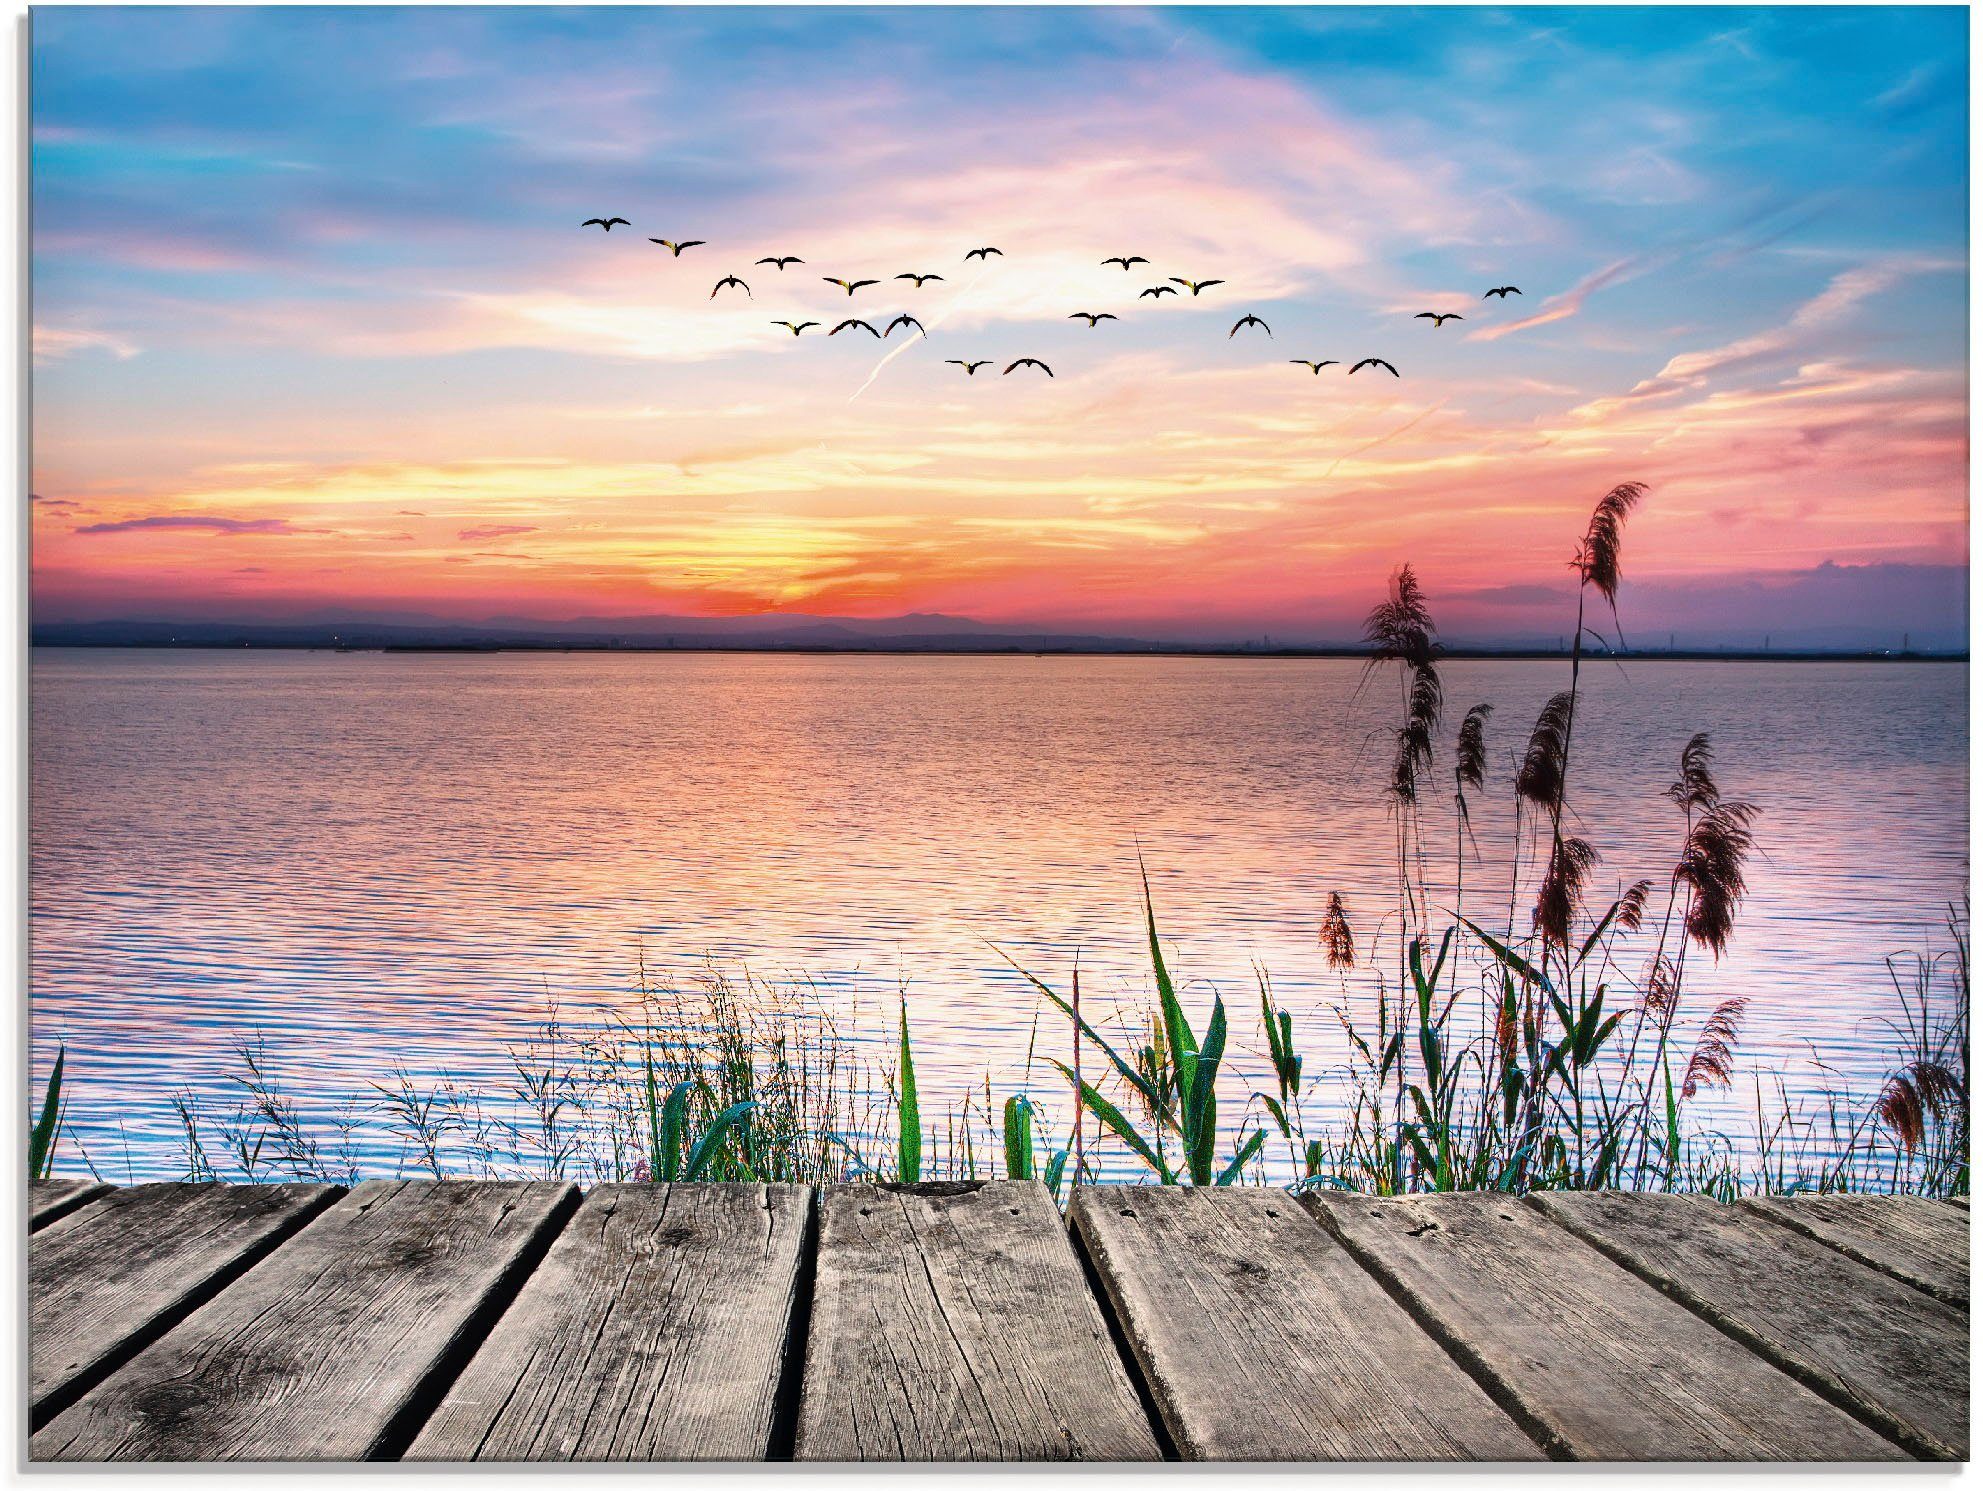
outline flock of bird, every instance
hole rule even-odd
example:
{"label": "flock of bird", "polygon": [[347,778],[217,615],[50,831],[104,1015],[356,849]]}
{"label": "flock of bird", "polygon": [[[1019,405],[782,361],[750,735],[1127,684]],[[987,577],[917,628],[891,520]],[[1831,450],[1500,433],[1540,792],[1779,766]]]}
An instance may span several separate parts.
{"label": "flock of bird", "polygon": [[[896,315],[879,332],[870,321],[856,317],[844,318],[825,333],[830,337],[845,332],[864,331],[878,340],[886,340],[897,329],[911,329],[927,339],[928,331],[913,314]],[[1168,276],[1166,282],[1140,290],[1137,299],[1179,295],[1181,286],[1195,299],[1205,290],[1227,283],[1221,279],[1194,280],[1181,276]],[[823,282],[843,290],[850,300],[859,290],[883,284],[878,278],[855,279],[821,276]],[[674,240],[652,237],[647,241],[665,249],[677,260],[686,249],[707,245],[705,240]],[[1228,333],[1229,340],[1253,326],[1271,338],[1271,327],[1255,313],[1240,316]],[[771,266],[780,273],[807,262],[797,255],[768,255],[755,261],[756,266]],[[1366,357],[1347,366],[1350,376],[1366,368],[1381,369],[1399,378],[1398,369],[1386,358]],[[750,285],[733,272],[719,280],[709,295],[712,300],[726,289],[739,289],[754,301]],[[1126,275],[1135,265],[1151,263],[1144,255],[1113,255],[1100,262],[1103,267],[1119,266]],[[779,319],[770,323],[797,336],[823,325],[820,321]],[[1002,376],[1027,367],[1036,368],[1053,378],[1053,370],[1035,357],[1019,357],[1005,366]],[[1101,322],[1120,319],[1112,312],[1075,311],[1067,319],[1085,321],[1091,331]],[[611,216],[586,219],[581,227],[598,226],[608,234],[616,226],[633,227],[626,217]],[[904,272],[892,279],[910,281],[919,290],[930,281],[944,281],[944,275],[931,272]],[[981,246],[964,254],[965,263],[1005,257],[999,247]],[[1318,376],[1324,367],[1344,365],[1339,359],[1288,359]],[[994,359],[952,359],[944,362],[962,368],[967,376],[995,363]],[[1423,311],[1413,317],[1432,321],[1435,330],[1449,321],[1465,320],[1459,313]],[[1523,293],[1517,286],[1505,285],[1488,289],[1481,299],[1500,299]]]}

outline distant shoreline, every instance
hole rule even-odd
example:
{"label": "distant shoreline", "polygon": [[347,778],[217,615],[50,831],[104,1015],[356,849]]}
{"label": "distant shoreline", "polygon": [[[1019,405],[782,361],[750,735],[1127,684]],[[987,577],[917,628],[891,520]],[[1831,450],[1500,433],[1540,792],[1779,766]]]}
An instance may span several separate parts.
{"label": "distant shoreline", "polygon": [[[33,650],[378,653],[404,655],[583,654],[667,655],[676,654],[939,657],[1127,657],[1280,660],[1366,660],[1369,650],[1349,647],[1224,647],[1169,645],[1097,647],[1003,645],[935,646],[710,643],[668,644],[525,643],[475,644],[364,643],[345,645],[297,642],[145,641],[61,641],[30,641]],[[1807,662],[1968,663],[1970,654],[1964,652],[1683,649],[1586,650],[1584,657],[1594,661],[1671,662]],[[1446,659],[1458,661],[1568,661],[1569,649],[1499,649],[1453,646],[1442,651]]]}

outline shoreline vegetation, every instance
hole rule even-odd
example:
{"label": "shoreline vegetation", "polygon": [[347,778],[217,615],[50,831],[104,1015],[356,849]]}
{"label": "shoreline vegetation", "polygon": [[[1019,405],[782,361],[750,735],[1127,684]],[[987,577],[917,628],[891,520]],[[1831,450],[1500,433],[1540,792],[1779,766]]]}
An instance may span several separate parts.
{"label": "shoreline vegetation", "polygon": [[[1347,1057],[1319,1070],[1313,1028],[1277,1002],[1268,969],[1238,1007],[1189,995],[1167,959],[1147,876],[1142,889],[1151,998],[1137,1009],[1054,986],[996,948],[1039,1000],[1023,1081],[927,1102],[916,1081],[913,1016],[905,995],[881,1038],[863,1032],[815,989],[710,969],[686,983],[654,979],[641,956],[632,1004],[571,1024],[556,1012],[507,1055],[512,1078],[493,1092],[391,1070],[331,1112],[292,1099],[260,1039],[239,1044],[238,1101],[174,1097],[186,1179],[356,1179],[382,1130],[403,1174],[620,1180],[883,1181],[1041,1179],[1064,1201],[1072,1185],[1102,1177],[1184,1185],[1278,1184],[1389,1195],[1424,1191],[1626,1189],[1708,1193],[1862,1190],[1950,1195],[1969,1193],[1967,904],[1948,908],[1946,947],[1886,959],[1894,990],[1892,1063],[1879,1091],[1794,1101],[1780,1075],[1753,1073],[1753,1128],[1740,1144],[1696,1116],[1702,1095],[1736,1082],[1746,1001],[1697,991],[1734,934],[1761,816],[1756,805],[1722,793],[1711,737],[1676,727],[1671,858],[1600,892],[1601,833],[1577,813],[1576,744],[1583,662],[1620,656],[1615,609],[1625,526],[1647,490],[1624,482],[1600,499],[1575,550],[1576,608],[1563,685],[1513,745],[1514,800],[1495,808],[1485,797],[1494,705],[1478,700],[1450,719],[1436,623],[1408,564],[1366,623],[1363,687],[1397,693],[1382,803],[1396,846],[1390,885],[1329,891],[1318,909],[1319,951],[1338,988],[1332,1011]],[[30,1174],[50,1173],[70,1100],[59,1052],[30,1133]],[[1506,834],[1513,872],[1488,885],[1469,880],[1483,832]],[[71,1140],[74,1158],[96,1174],[97,1160]]]}

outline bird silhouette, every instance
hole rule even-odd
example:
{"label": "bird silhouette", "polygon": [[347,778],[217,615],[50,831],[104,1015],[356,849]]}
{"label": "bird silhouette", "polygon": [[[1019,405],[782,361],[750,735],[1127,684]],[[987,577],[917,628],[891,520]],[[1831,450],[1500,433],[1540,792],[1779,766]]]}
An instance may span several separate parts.
{"label": "bird silhouette", "polygon": [[1424,312],[1415,314],[1414,319],[1432,319],[1436,329],[1446,321],[1464,319],[1461,315],[1454,313],[1443,313]]}
{"label": "bird silhouette", "polygon": [[801,323],[793,323],[787,320],[778,320],[770,324],[787,327],[795,337],[801,334],[804,328],[817,327],[820,323],[811,320]]}
{"label": "bird silhouette", "polygon": [[1140,292],[1138,298],[1158,298],[1167,294],[1175,296],[1179,293],[1176,289],[1169,285],[1160,285],[1148,288]]}
{"label": "bird silhouette", "polygon": [[721,279],[712,290],[710,298],[714,299],[716,295],[722,289],[729,286],[736,286],[745,290],[748,298],[754,298],[748,285],[739,278],[733,275],[729,275]]}
{"label": "bird silhouette", "polygon": [[1256,315],[1249,313],[1238,320],[1229,332],[1229,339],[1236,335],[1237,331],[1250,324],[1258,326],[1271,337],[1271,330],[1266,323]]}
{"label": "bird silhouette", "polygon": [[1052,371],[1045,363],[1030,357],[1022,357],[1009,364],[1003,371],[1003,375],[1008,375],[1017,368],[1029,365],[1037,367],[1046,373],[1050,378],[1054,377]]}
{"label": "bird silhouette", "polygon": [[1194,281],[1180,277],[1173,276],[1169,277],[1174,284],[1182,285],[1189,288],[1194,298],[1199,294],[1202,289],[1226,283],[1222,280],[1216,279],[1201,281]]}
{"label": "bird silhouette", "polygon": [[1333,365],[1340,365],[1338,360],[1333,359],[1316,361],[1303,359],[1290,359],[1290,364],[1307,366],[1313,374],[1318,375],[1322,367]]}
{"label": "bird silhouette", "polygon": [[1365,367],[1381,367],[1388,371],[1395,377],[1399,376],[1397,370],[1386,360],[1375,358],[1367,358],[1354,365],[1349,369],[1350,375]]}
{"label": "bird silhouette", "polygon": [[782,273],[789,265],[805,263],[803,259],[796,256],[768,256],[754,262],[759,265],[770,264],[776,266]]}
{"label": "bird silhouette", "polygon": [[984,366],[991,365],[992,360],[988,359],[969,361],[957,359],[947,359],[945,364],[961,366],[969,376],[974,376],[977,369]]}
{"label": "bird silhouette", "polygon": [[611,227],[617,224],[631,226],[630,221],[622,217],[615,216],[610,218],[593,218],[584,221],[581,226],[600,225],[604,231],[610,233]]}
{"label": "bird silhouette", "polygon": [[850,282],[843,279],[831,277],[823,277],[824,282],[839,286],[846,290],[847,294],[851,297],[857,289],[879,283],[879,281],[871,279]]}
{"label": "bird silhouette", "polygon": [[1119,264],[1126,273],[1134,263],[1149,263],[1147,259],[1142,256],[1119,256],[1109,257],[1102,262],[1103,265],[1114,264]]}
{"label": "bird silhouette", "polygon": [[1081,312],[1070,314],[1067,319],[1085,319],[1088,323],[1091,330],[1102,319],[1120,319],[1112,313],[1094,313]]}
{"label": "bird silhouette", "polygon": [[1504,286],[1491,289],[1484,294],[1483,298],[1498,297],[1504,299],[1510,294],[1521,295],[1522,291],[1518,287],[1510,286]]}
{"label": "bird silhouette", "polygon": [[695,246],[701,246],[706,242],[702,240],[690,240],[677,242],[664,239],[650,237],[649,242],[662,246],[671,250],[672,256],[678,258],[684,249]]}
{"label": "bird silhouette", "polygon": [[841,322],[829,332],[829,336],[838,334],[842,330],[854,327],[868,330],[870,334],[879,338],[880,334],[865,320],[850,318]]}
{"label": "bird silhouette", "polygon": [[931,273],[926,274],[902,273],[894,277],[899,280],[912,280],[918,289],[927,281],[934,280],[943,280],[943,275]]}
{"label": "bird silhouette", "polygon": [[995,247],[981,247],[968,252],[964,257],[967,262],[971,259],[976,258],[988,261],[988,256],[995,255],[1003,257],[1002,251]]}
{"label": "bird silhouette", "polygon": [[898,326],[912,326],[926,338],[927,333],[921,322],[915,316],[904,313],[899,315],[889,322],[883,334],[884,339]]}

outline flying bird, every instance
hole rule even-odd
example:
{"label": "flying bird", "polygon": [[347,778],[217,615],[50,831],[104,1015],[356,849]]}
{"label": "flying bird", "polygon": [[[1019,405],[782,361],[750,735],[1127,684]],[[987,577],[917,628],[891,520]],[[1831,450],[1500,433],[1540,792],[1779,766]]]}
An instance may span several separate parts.
{"label": "flying bird", "polygon": [[782,272],[791,264],[805,263],[803,259],[796,256],[768,256],[754,262],[759,265],[770,264],[775,266]]}
{"label": "flying bird", "polygon": [[733,275],[729,275],[718,281],[712,290],[710,298],[712,299],[725,287],[734,286],[745,289],[748,298],[754,298],[748,285],[739,278]]}
{"label": "flying bird", "polygon": [[991,365],[992,360],[988,359],[973,361],[969,361],[957,359],[947,359],[945,364],[961,366],[969,376],[974,376],[977,369],[984,366]]}
{"label": "flying bird", "polygon": [[1424,312],[1415,314],[1414,319],[1433,319],[1436,329],[1446,321],[1464,319],[1461,315],[1454,313],[1443,313]]}
{"label": "flying bird", "polygon": [[811,320],[801,323],[793,323],[787,320],[778,320],[770,324],[789,328],[795,337],[801,334],[804,328],[817,326],[821,324]]}
{"label": "flying bird", "polygon": [[1333,365],[1339,365],[1339,360],[1330,359],[1317,361],[1302,359],[1290,359],[1291,364],[1305,366],[1309,368],[1312,374],[1318,375],[1322,367]]}
{"label": "flying bird", "polygon": [[934,280],[943,280],[943,275],[931,273],[926,274],[902,273],[894,277],[899,280],[912,280],[918,289],[927,281]]}
{"label": "flying bird", "polygon": [[1195,282],[1185,278],[1173,276],[1169,277],[1174,284],[1182,285],[1189,288],[1195,299],[1202,289],[1226,283],[1222,280],[1216,279]]}
{"label": "flying bird", "polygon": [[899,315],[887,324],[883,334],[884,339],[898,326],[913,326],[918,332],[927,337],[927,333],[921,322],[912,315],[904,313]]}
{"label": "flying bird", "polygon": [[609,232],[615,224],[631,226],[630,221],[622,217],[615,216],[610,218],[594,218],[586,220],[580,226],[600,225],[604,231]]}
{"label": "flying bird", "polygon": [[1266,323],[1256,315],[1249,313],[1238,320],[1229,332],[1229,339],[1236,335],[1237,331],[1250,324],[1258,326],[1271,337],[1271,330]]}
{"label": "flying bird", "polygon": [[1126,274],[1133,264],[1149,262],[1145,257],[1133,256],[1113,256],[1102,261],[1103,265],[1114,264],[1119,264]]}
{"label": "flying bird", "polygon": [[1029,365],[1037,367],[1046,373],[1049,378],[1053,377],[1052,370],[1044,363],[1036,359],[1028,357],[1024,357],[1014,361],[1005,368],[1003,375],[1008,375],[1017,368]]}
{"label": "flying bird", "polygon": [[706,242],[702,240],[690,240],[677,242],[664,239],[650,237],[650,242],[670,249],[673,257],[679,257],[682,251],[688,247],[701,246]]}
{"label": "flying bird", "polygon": [[851,297],[857,289],[879,283],[879,281],[871,279],[850,282],[843,279],[831,277],[823,277],[824,282],[839,286],[846,290],[847,294]]}
{"label": "flying bird", "polygon": [[838,334],[842,330],[854,327],[858,327],[869,331],[872,336],[880,337],[880,333],[876,332],[872,325],[863,320],[855,318],[851,318],[841,322],[829,332],[829,336]]}
{"label": "flying bird", "polygon": [[1491,289],[1484,294],[1483,299],[1493,297],[1505,298],[1510,294],[1521,295],[1522,291],[1518,287],[1510,286],[1504,286]]}
{"label": "flying bird", "polygon": [[1070,314],[1067,319],[1085,319],[1092,330],[1100,319],[1120,319],[1112,313],[1094,313],[1080,312]]}
{"label": "flying bird", "polygon": [[971,259],[975,258],[988,260],[988,256],[995,255],[1003,257],[1002,251],[995,247],[981,247],[968,252],[964,257],[967,262]]}
{"label": "flying bird", "polygon": [[1350,375],[1365,367],[1381,367],[1388,371],[1395,377],[1399,376],[1397,370],[1386,360],[1375,358],[1367,358],[1354,365],[1349,369]]}
{"label": "flying bird", "polygon": [[1179,293],[1176,289],[1169,285],[1161,285],[1148,288],[1140,292],[1138,298],[1159,298],[1163,295],[1167,294],[1175,296]]}

